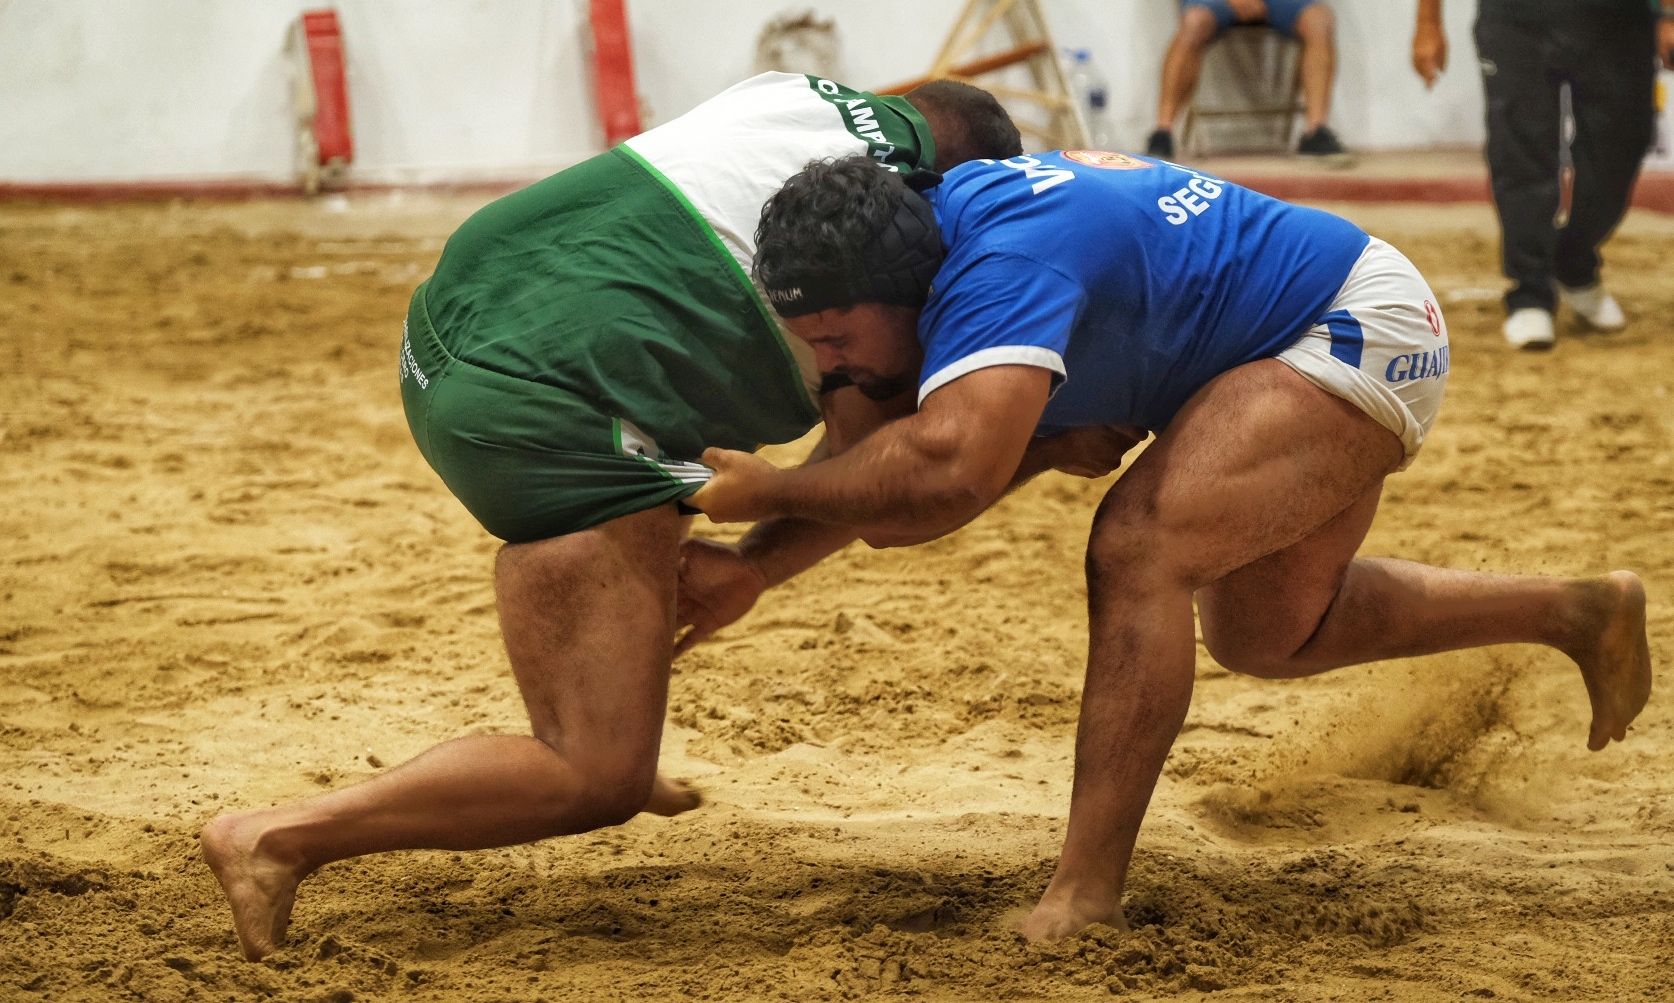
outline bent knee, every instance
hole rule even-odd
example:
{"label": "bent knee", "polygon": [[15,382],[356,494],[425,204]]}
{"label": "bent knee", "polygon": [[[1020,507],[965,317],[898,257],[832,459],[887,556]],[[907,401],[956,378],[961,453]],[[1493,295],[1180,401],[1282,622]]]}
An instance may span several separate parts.
{"label": "bent knee", "polygon": [[1215,662],[1230,671],[1259,678],[1288,678],[1307,673],[1308,666],[1299,656],[1317,625],[1270,623],[1257,626],[1228,624],[1205,611],[1199,618],[1204,646]]}
{"label": "bent knee", "polygon": [[654,758],[645,761],[610,764],[576,763],[582,809],[595,828],[622,824],[642,811],[651,798],[656,774],[656,762]]}
{"label": "bent knee", "polygon": [[1086,553],[1086,568],[1089,584],[1107,580],[1127,588],[1143,584],[1194,590],[1206,582],[1210,574],[1202,564],[1203,547],[1193,541],[1194,533],[1170,521],[1149,497],[1112,491],[1096,514]]}
{"label": "bent knee", "polygon": [[1301,667],[1290,654],[1277,650],[1258,646],[1230,645],[1224,643],[1211,643],[1206,631],[1204,641],[1211,657],[1217,664],[1231,672],[1258,678],[1275,679],[1290,678],[1301,673]]}
{"label": "bent knee", "polygon": [[1331,8],[1323,3],[1314,3],[1305,9],[1298,15],[1294,28],[1294,33],[1298,40],[1308,43],[1315,42],[1330,42],[1334,33],[1335,17]]}
{"label": "bent knee", "polygon": [[1219,33],[1220,27],[1215,15],[1203,6],[1191,6],[1183,9],[1180,16],[1175,40],[1177,44],[1185,44],[1201,48],[1211,43]]}
{"label": "bent knee", "polygon": [[656,742],[584,741],[566,737],[556,726],[536,727],[534,737],[555,753],[550,789],[540,795],[556,814],[575,821],[579,813],[583,830],[621,824],[643,810],[652,796],[658,762]]}

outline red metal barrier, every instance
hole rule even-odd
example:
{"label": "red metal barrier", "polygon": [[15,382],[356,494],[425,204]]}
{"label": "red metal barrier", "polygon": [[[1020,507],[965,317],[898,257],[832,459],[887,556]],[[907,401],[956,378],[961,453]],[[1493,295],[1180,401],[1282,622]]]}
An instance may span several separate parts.
{"label": "red metal barrier", "polygon": [[312,126],[318,164],[324,167],[341,167],[353,162],[353,150],[342,34],[335,10],[321,9],[302,12],[301,23],[309,74],[313,87],[315,104]]}
{"label": "red metal barrier", "polygon": [[597,108],[604,131],[607,146],[614,146],[642,131],[638,98],[633,73],[630,42],[623,0],[590,0],[590,20],[594,43],[593,57]]}

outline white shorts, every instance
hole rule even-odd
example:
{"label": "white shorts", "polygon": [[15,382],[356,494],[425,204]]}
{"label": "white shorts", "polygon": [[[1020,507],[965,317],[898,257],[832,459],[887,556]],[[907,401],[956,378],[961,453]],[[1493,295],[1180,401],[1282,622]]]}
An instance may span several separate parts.
{"label": "white shorts", "polygon": [[1413,461],[1440,409],[1450,364],[1447,329],[1435,296],[1415,267],[1391,245],[1373,236],[1321,321],[1277,357],[1317,386],[1355,405],[1399,437],[1405,450],[1401,470]]}

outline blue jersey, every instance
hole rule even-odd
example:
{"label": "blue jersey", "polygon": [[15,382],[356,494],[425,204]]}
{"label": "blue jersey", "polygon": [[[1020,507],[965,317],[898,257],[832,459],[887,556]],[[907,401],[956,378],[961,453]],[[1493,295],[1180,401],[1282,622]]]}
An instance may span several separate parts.
{"label": "blue jersey", "polygon": [[952,379],[989,365],[1024,364],[1053,369],[1056,389],[1037,430],[1044,433],[1090,424],[1119,423],[1160,431],[1195,392],[1225,370],[1282,352],[1322,318],[1370,239],[1362,229],[1329,213],[1291,205],[1168,162],[1114,153],[1067,151],[961,164],[929,195],[949,249],[919,320],[919,336],[925,352],[919,399]]}

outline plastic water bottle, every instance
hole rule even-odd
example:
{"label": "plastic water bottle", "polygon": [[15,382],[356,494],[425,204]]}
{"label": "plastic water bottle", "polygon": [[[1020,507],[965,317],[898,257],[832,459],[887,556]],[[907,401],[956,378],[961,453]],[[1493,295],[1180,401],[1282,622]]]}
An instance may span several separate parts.
{"label": "plastic water bottle", "polygon": [[1656,81],[1654,95],[1654,122],[1653,141],[1646,160],[1647,165],[1656,169],[1667,170],[1674,169],[1674,111],[1669,108],[1669,93],[1674,87],[1674,70],[1660,70]]}
{"label": "plastic water bottle", "polygon": [[1091,52],[1083,47],[1069,51],[1068,84],[1074,98],[1078,103],[1087,126],[1087,138],[1089,146],[1096,149],[1108,148],[1111,140],[1108,117],[1109,93],[1108,83],[1093,62]]}

